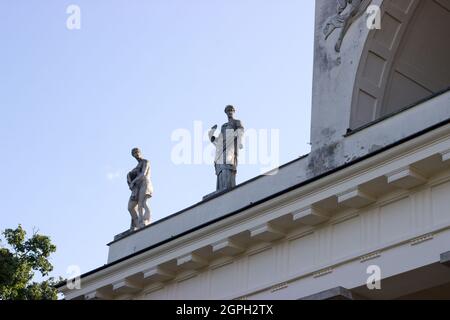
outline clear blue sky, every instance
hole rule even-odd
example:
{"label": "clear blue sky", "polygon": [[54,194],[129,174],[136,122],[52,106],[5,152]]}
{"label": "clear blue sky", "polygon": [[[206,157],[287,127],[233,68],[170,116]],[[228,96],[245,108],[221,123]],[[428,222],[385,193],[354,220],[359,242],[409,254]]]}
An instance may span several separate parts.
{"label": "clear blue sky", "polygon": [[[30,232],[34,228],[51,237],[58,249],[52,260],[55,267],[54,276],[64,276],[68,265],[79,265],[83,273],[106,263],[108,242],[118,233],[126,230],[130,223],[127,205],[129,194],[125,176],[136,164],[129,154],[132,147],[139,146],[152,165],[155,193],[150,202],[154,221],[194,204],[216,188],[213,164],[193,165],[175,165],[170,158],[175,143],[170,139],[173,131],[180,128],[193,130],[194,120],[202,121],[207,127],[225,122],[224,106],[231,103],[237,107],[236,117],[242,120],[246,128],[280,130],[280,162],[285,163],[309,152],[309,141],[314,19],[314,0],[308,0],[39,0],[0,0],[0,229],[16,227],[20,223]],[[81,9],[81,30],[66,29],[66,7],[76,3]],[[239,167],[238,184],[260,174],[259,165],[243,165]]]}

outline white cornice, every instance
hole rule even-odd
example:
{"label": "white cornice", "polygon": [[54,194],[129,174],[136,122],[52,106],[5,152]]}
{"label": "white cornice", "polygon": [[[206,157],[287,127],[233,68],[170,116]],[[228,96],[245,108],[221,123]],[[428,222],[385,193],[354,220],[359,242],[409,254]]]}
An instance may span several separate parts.
{"label": "white cornice", "polygon": [[[153,268],[157,268],[172,261],[184,262],[186,257],[195,257],[191,261],[202,262],[195,264],[195,268],[207,267],[208,261],[204,257],[196,256],[196,252],[207,249],[222,241],[235,241],[231,239],[237,236],[250,241],[259,241],[250,235],[252,231],[256,234],[264,234],[264,241],[276,241],[286,234],[278,228],[272,228],[272,223],[308,207],[320,207],[322,201],[335,197],[337,205],[339,196],[348,191],[352,190],[377,178],[391,176],[400,170],[428,158],[448,153],[450,149],[450,125],[446,125],[390,149],[338,171],[239,213],[140,254],[100,270],[83,278],[81,290],[73,291],[68,290],[64,287],[60,289],[69,299],[90,294],[101,288],[111,288],[113,284],[138,276],[145,271]],[[236,243],[236,247],[240,248],[245,247],[246,243]],[[313,230],[314,226],[304,226],[309,230]],[[374,247],[373,253],[379,249]]]}

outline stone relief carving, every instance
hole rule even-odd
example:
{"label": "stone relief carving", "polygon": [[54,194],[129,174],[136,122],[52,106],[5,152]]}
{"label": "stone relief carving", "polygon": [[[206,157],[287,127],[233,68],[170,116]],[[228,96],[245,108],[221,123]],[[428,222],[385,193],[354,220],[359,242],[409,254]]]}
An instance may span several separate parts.
{"label": "stone relief carving", "polygon": [[327,19],[323,31],[326,40],[336,29],[340,29],[338,39],[335,45],[335,51],[340,53],[342,42],[349,28],[356,18],[360,16],[368,5],[370,1],[366,0],[337,0],[337,9],[336,14]]}

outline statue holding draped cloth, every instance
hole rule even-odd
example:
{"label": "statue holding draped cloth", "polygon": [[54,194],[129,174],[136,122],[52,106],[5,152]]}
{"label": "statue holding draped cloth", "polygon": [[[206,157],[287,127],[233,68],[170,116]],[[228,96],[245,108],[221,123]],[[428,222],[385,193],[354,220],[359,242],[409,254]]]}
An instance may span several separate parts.
{"label": "statue holding draped cloth", "polygon": [[222,125],[220,133],[217,138],[214,134],[218,127],[217,125],[213,126],[209,132],[210,141],[215,145],[216,151],[214,163],[216,176],[217,176],[216,191],[224,191],[232,189],[236,186],[236,177],[237,171],[239,150],[243,148],[242,141],[242,137],[244,132],[244,128],[240,120],[234,119],[235,108],[230,105],[225,108],[225,112],[228,117],[228,122]]}

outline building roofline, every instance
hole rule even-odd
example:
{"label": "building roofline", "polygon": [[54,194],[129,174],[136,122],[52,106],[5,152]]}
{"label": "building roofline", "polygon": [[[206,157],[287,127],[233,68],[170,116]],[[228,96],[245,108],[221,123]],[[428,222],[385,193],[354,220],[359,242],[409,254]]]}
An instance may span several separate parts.
{"label": "building roofline", "polygon": [[[239,209],[191,229],[155,244],[129,255],[112,262],[103,266],[90,271],[80,276],[80,278],[84,278],[134,257],[167,243],[175,239],[179,238],[222,220],[230,217],[275,198],[330,175],[368,159],[393,148],[423,135],[434,130],[444,126],[450,124],[450,118],[449,118],[425,129],[415,133],[386,146],[358,158],[328,171],[313,177],[295,185],[257,201]],[[189,208],[168,217],[163,220],[164,221],[189,209]],[[59,288],[63,286],[66,282],[62,282],[54,287]],[[299,158],[284,165],[285,166],[299,160]],[[245,183],[251,182],[250,180]],[[194,207],[200,204],[198,204],[193,206]],[[212,199],[208,199],[209,202]]]}

